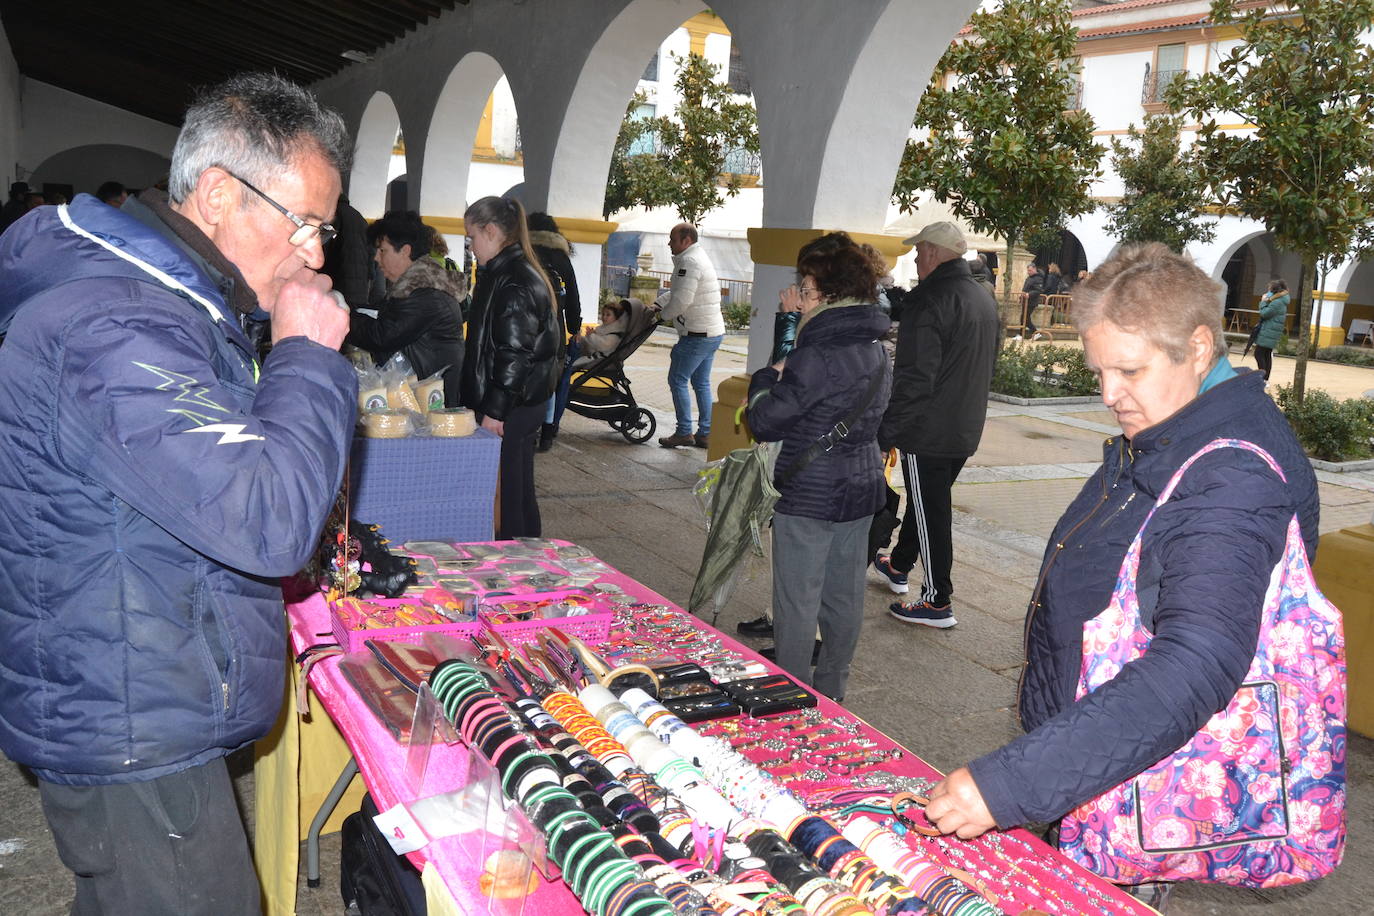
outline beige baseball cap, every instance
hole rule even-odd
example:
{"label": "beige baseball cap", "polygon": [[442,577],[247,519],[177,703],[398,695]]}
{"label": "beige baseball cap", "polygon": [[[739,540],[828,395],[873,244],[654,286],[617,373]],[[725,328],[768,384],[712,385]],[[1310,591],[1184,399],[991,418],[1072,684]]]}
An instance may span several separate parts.
{"label": "beige baseball cap", "polygon": [[962,231],[955,223],[948,221],[938,221],[927,225],[916,234],[904,240],[903,244],[914,245],[919,242],[926,242],[946,249],[962,256],[968,249],[967,242]]}

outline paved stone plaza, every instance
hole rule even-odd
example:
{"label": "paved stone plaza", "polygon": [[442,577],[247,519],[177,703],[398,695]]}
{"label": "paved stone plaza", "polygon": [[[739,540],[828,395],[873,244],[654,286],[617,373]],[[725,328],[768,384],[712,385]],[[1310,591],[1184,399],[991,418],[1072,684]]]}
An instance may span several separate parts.
{"label": "paved stone plaza", "polygon": [[[1100,459],[1102,437],[1116,432],[1106,412],[1091,405],[1042,408],[992,404],[984,440],[955,489],[955,603],[960,625],[944,632],[901,623],[885,612],[893,596],[874,579],[867,593],[864,630],[845,705],[943,769],[951,769],[1017,735],[1012,703],[1021,658],[1022,619],[1050,527]],[[553,451],[538,457],[537,474],[546,535],[574,540],[676,602],[687,601],[704,542],[704,526],[690,489],[705,454],[699,450],[628,444],[606,426],[569,413]],[[1171,912],[1191,916],[1238,913],[1299,914],[1371,912],[1374,882],[1374,741],[1353,736],[1350,743],[1350,836],[1346,862],[1334,875],[1309,887],[1261,892],[1190,886],[1177,893]],[[72,883],[57,859],[31,784],[14,764],[0,763],[0,913],[51,916],[68,912]],[[1374,514],[1374,474],[1321,474],[1322,532],[1368,522]],[[672,432],[672,412],[665,382],[669,339],[655,338],[636,355],[628,369],[637,398],[658,414],[660,434]],[[761,560],[719,616],[722,630],[758,615],[771,599],[768,566]],[[324,840],[323,887],[299,890],[300,914],[341,914],[337,882],[338,834]],[[1308,383],[1347,398],[1374,386],[1374,372],[1311,364]],[[743,368],[742,341],[730,341],[716,360],[716,383]],[[251,809],[252,776],[238,777],[246,811]],[[1288,379],[1292,360],[1275,359],[1275,381]]]}

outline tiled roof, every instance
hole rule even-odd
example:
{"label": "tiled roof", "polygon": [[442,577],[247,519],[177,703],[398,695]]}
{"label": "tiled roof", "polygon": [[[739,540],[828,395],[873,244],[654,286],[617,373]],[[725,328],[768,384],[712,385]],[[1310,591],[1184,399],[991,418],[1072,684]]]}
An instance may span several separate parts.
{"label": "tiled roof", "polygon": [[1076,19],[1101,14],[1168,4],[1178,2],[1178,0],[1125,0],[1101,6],[1084,8],[1073,11],[1072,16]]}
{"label": "tiled roof", "polygon": [[[1125,23],[1097,28],[1079,28],[1079,39],[1089,39],[1159,30],[1199,24],[1209,21],[1210,17],[1207,13],[1159,19],[1150,19],[1132,23]],[[1159,0],[1126,0],[1126,3],[1140,3],[1159,2]]]}

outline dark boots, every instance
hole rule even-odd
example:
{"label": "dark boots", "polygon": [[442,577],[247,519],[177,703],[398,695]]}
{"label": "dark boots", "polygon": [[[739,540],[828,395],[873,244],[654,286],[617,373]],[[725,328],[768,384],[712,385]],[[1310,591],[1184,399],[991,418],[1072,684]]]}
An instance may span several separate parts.
{"label": "dark boots", "polygon": [[550,451],[556,438],[558,427],[554,424],[546,423],[541,426],[539,440],[537,446],[537,451],[541,453]]}

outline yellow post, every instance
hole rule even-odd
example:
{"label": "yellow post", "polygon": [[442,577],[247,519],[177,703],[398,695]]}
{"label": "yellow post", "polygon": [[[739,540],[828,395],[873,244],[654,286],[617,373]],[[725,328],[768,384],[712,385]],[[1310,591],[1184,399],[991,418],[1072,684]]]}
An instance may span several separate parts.
{"label": "yellow post", "polygon": [[1370,586],[1369,576],[1374,567],[1374,525],[1367,524],[1329,533],[1320,538],[1314,570],[1319,588],[1343,613],[1348,673],[1348,725],[1350,730],[1374,738],[1374,590]]}

